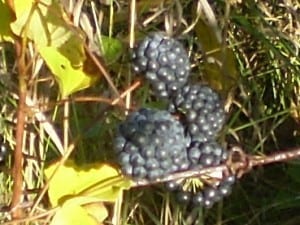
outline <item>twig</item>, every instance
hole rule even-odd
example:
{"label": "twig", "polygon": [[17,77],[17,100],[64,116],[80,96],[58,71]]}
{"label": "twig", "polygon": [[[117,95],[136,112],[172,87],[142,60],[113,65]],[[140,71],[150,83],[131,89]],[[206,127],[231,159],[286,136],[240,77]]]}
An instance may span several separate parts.
{"label": "twig", "polygon": [[57,206],[56,208],[54,208],[50,209],[45,212],[38,214],[30,216],[25,218],[17,219],[10,221],[8,221],[1,224],[3,225],[7,225],[20,224],[28,222],[35,221],[35,222],[39,219],[43,220],[44,222],[47,217],[52,216],[57,212],[58,208]]}
{"label": "twig", "polygon": [[[141,81],[137,81],[121,94],[120,97],[119,97],[115,99],[111,102],[111,105],[115,105],[119,102],[120,102],[121,99],[125,97],[129,94],[139,86],[141,85]],[[127,110],[130,107],[126,107]]]}
{"label": "twig", "polygon": [[[137,13],[136,12],[136,0],[131,0],[130,3],[129,12],[130,16],[129,21],[129,47],[132,49],[134,47],[135,39],[135,29]],[[131,104],[131,92],[127,92],[129,93],[126,96],[125,103],[126,109],[125,111],[125,115],[127,115]],[[128,79],[127,79],[130,84],[131,81],[131,73],[129,73]]]}
{"label": "twig", "polygon": [[210,174],[214,172],[228,170],[228,168],[226,164],[222,164],[222,165],[210,167],[202,168],[204,169],[191,170],[175,173],[164,177],[160,179],[157,179],[153,181],[145,180],[138,180],[135,182],[135,186],[138,187],[142,186],[146,186],[154,184],[162,183],[175,180],[182,179],[197,177],[200,177],[205,174]]}
{"label": "twig", "polygon": [[226,172],[235,175],[239,178],[245,174],[253,170],[254,167],[261,166],[273,163],[282,162],[294,159],[300,157],[300,148],[294,148],[296,149],[285,151],[287,150],[280,151],[267,156],[257,156],[249,155],[245,154],[243,150],[239,147],[235,146],[230,149],[230,156],[228,161],[221,165],[204,168],[199,170],[199,169],[184,171],[172,174],[160,179],[154,181],[144,180],[137,180],[134,185],[137,187],[155,184],[181,179],[192,178],[200,177],[204,175],[208,175],[217,172]]}
{"label": "twig", "polygon": [[129,22],[130,20],[129,32],[130,36],[129,41],[130,39],[129,47],[132,48],[134,47],[134,40],[135,42],[134,34],[136,19],[136,0],[131,0],[130,5],[130,18]]}
{"label": "twig", "polygon": [[289,161],[290,160],[300,157],[300,148],[296,148],[287,151],[285,150],[276,153],[270,154],[272,155],[262,157],[258,157],[250,156],[250,162],[253,164],[250,166],[259,166],[268,164],[272,163]]}
{"label": "twig", "polygon": [[112,89],[116,97],[120,97],[120,95],[118,91],[110,77],[110,76],[105,67],[102,63],[100,63],[96,56],[91,52],[86,44],[85,43],[84,47],[87,54],[97,67],[101,73],[105,78],[108,83]]}

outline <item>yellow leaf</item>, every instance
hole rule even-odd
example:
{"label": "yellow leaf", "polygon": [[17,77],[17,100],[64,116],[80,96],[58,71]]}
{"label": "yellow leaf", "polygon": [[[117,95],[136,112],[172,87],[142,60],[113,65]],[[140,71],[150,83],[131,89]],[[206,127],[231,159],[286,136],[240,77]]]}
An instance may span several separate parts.
{"label": "yellow leaf", "polygon": [[62,97],[65,97],[75,92],[86,88],[92,85],[98,78],[95,73],[91,73],[84,69],[86,61],[87,61],[84,49],[84,35],[79,29],[71,25],[71,24],[66,17],[60,3],[54,0],[35,1],[31,0],[21,1],[15,1],[17,5],[15,10],[17,18],[15,22],[11,23],[11,28],[14,33],[19,36],[25,37],[33,41],[39,52],[54,75],[56,80],[58,83]]}
{"label": "yellow leaf", "polygon": [[[65,162],[67,163],[58,169],[53,178],[49,182],[49,186],[48,193],[52,206],[56,206],[61,203],[73,197],[86,196],[92,197],[96,197],[98,201],[115,201],[123,189],[128,189],[132,184],[130,180],[122,176],[120,172],[115,168],[109,165],[96,163],[97,164],[91,164],[79,167],[72,161]],[[47,168],[45,171],[46,176],[48,180],[57,166],[57,162]]]}
{"label": "yellow leaf", "polygon": [[[40,47],[40,53],[47,65],[54,75],[58,83],[62,97],[65,97],[75,92],[86,88],[90,86],[95,83],[98,78],[95,74],[89,74],[83,70],[83,66],[77,65],[80,67],[75,67],[71,64],[70,60],[57,49],[53,47]],[[71,54],[72,52],[66,52],[66,54]]]}
{"label": "yellow leaf", "polygon": [[35,0],[15,0],[13,1],[14,3],[14,8],[17,19],[18,18],[26,11],[30,10],[34,4]]}
{"label": "yellow leaf", "polygon": [[84,205],[84,208],[90,216],[94,218],[98,223],[99,224],[101,224],[108,216],[108,211],[102,202],[99,202],[95,203],[91,203]]}
{"label": "yellow leaf", "polygon": [[61,6],[59,3],[53,0],[49,0],[41,2],[37,2],[32,0],[28,0],[24,1],[19,0],[17,3],[15,10],[16,10],[16,20],[11,24],[11,28],[14,33],[19,36],[26,37],[32,40],[37,47],[49,46],[58,47],[64,46],[62,45],[73,36],[82,36],[80,30],[73,27],[68,23]]}
{"label": "yellow leaf", "polygon": [[[85,197],[80,197],[78,198],[72,198],[64,202],[61,207],[59,207],[50,224],[51,225],[99,225],[99,222],[103,223],[103,221],[108,215],[107,209],[105,208],[103,204],[99,203],[97,199],[93,198]],[[86,207],[91,204],[97,207],[98,212],[94,212]]]}
{"label": "yellow leaf", "polygon": [[80,197],[75,197],[68,200],[62,205],[65,206],[71,206],[73,205],[80,206],[86,210],[87,214],[97,221],[98,223],[102,223],[108,216],[108,211],[106,207],[104,206],[103,202],[100,201],[99,198],[95,197],[89,197],[83,196],[85,197],[78,196]]}
{"label": "yellow leaf", "polygon": [[5,41],[13,42],[14,41],[13,36],[13,34],[10,29],[10,24],[13,20],[13,16],[11,13],[10,9],[7,4],[5,4],[4,0],[0,0],[0,42]]}

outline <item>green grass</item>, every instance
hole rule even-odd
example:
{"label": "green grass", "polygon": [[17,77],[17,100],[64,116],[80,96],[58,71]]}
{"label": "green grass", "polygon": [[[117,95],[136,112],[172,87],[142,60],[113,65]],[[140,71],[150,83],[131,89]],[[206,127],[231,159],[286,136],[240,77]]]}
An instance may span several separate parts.
{"label": "green grass", "polygon": [[[213,1],[212,11],[218,23],[218,30],[223,38],[222,43],[209,43],[199,29],[208,29],[207,35],[215,35],[211,27],[199,24],[182,36],[179,35],[186,29],[185,24],[192,24],[197,17],[195,1],[190,0],[152,1],[137,1],[137,25],[134,31],[135,37],[140,38],[149,32],[159,30],[165,30],[165,14],[159,14],[143,27],[143,23],[161,9],[179,21],[173,30],[175,34],[180,36],[187,47],[193,65],[192,72],[193,82],[207,83],[217,88],[224,100],[228,110],[228,117],[226,125],[218,138],[224,146],[236,144],[242,146],[246,153],[259,155],[298,146],[300,142],[299,133],[299,121],[300,59],[299,55],[300,41],[299,31],[300,23],[300,4],[296,1],[291,1],[292,7],[284,1],[277,4],[270,0],[256,2],[244,0],[237,4],[228,4],[233,1]],[[117,224],[128,225],[148,224],[163,225],[187,225],[191,224],[204,225],[275,225],[279,224],[294,225],[299,224],[300,197],[299,160],[256,169],[239,180],[235,186],[232,195],[210,209],[192,208],[178,204],[171,193],[167,193],[161,185],[133,189],[125,192]],[[33,78],[29,92],[40,104],[40,110],[45,113],[63,141],[69,144],[76,138],[80,138],[71,156],[79,164],[97,161],[114,162],[113,145],[114,130],[118,123],[125,118],[124,107],[116,106],[112,107],[102,102],[71,102],[68,109],[68,126],[64,125],[65,106],[57,102],[57,87],[49,73],[41,70],[37,77]],[[25,186],[28,202],[32,203],[45,183],[43,172],[44,166],[58,158],[59,154],[47,133],[41,127],[41,123],[29,113],[26,128],[24,151],[24,159],[26,163],[24,168]],[[129,58],[129,26],[128,13],[129,1],[117,1],[114,7],[96,5],[96,15],[103,13],[103,22],[97,24],[102,33],[120,39],[124,45],[124,50],[116,62],[107,66],[113,82],[121,94],[138,79],[131,74]],[[17,103],[17,84],[14,63],[15,58],[11,45],[2,44],[0,48],[0,74],[1,112],[0,123],[1,133],[13,149],[15,145],[14,132]],[[12,196],[12,179],[10,175],[12,154],[10,154],[6,163],[1,166],[0,181],[0,221],[3,222],[10,217],[6,209]],[[144,83],[131,93],[130,106],[134,109],[144,106],[162,108],[166,104],[152,96],[148,85]],[[100,81],[92,87],[73,95],[72,98],[94,96],[112,98],[112,90],[102,77]],[[223,68],[207,63],[207,57],[218,59]],[[50,210],[46,197],[39,206],[42,210]],[[230,57],[223,57],[224,49],[228,49]],[[64,131],[68,134],[69,140],[65,139]],[[86,7],[90,9],[90,3],[85,3]],[[109,17],[112,11],[114,18]],[[36,58],[30,58],[35,62]],[[44,224],[37,222],[33,224]]]}

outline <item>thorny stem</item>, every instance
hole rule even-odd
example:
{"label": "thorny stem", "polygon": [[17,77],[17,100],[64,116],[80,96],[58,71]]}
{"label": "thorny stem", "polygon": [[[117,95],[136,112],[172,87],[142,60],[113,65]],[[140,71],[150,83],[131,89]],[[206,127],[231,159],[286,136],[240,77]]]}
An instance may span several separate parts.
{"label": "thorny stem", "polygon": [[184,171],[172,174],[160,179],[154,181],[144,180],[140,180],[136,181],[135,186],[144,186],[149,185],[166,182],[174,180],[189,178],[194,178],[220,171],[230,173],[237,176],[239,178],[245,174],[251,171],[254,167],[261,166],[273,163],[282,162],[298,158],[300,157],[300,148],[296,148],[291,150],[285,150],[281,151],[265,156],[257,156],[249,155],[245,154],[243,150],[239,147],[235,146],[230,149],[230,155],[229,159],[226,163],[216,166],[209,167],[201,169]]}

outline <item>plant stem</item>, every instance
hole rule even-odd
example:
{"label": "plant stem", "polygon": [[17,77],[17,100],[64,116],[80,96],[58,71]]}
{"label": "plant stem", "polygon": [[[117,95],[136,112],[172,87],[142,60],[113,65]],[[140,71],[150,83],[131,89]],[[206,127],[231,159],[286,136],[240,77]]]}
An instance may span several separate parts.
{"label": "plant stem", "polygon": [[25,60],[23,44],[21,39],[17,38],[15,42],[16,53],[17,59],[18,72],[19,84],[19,99],[17,112],[16,135],[15,133],[16,144],[14,153],[14,157],[13,172],[12,174],[14,183],[13,186],[13,193],[11,206],[13,213],[13,218],[21,218],[22,214],[22,209],[17,206],[21,203],[22,190],[23,178],[22,174],[23,164],[23,157],[22,153],[23,143],[24,129],[26,117],[26,102],[25,104],[27,89],[26,77],[25,64]]}
{"label": "plant stem", "polygon": [[[17,113],[16,133],[15,136],[16,144],[14,152],[14,161],[12,170],[13,186],[13,191],[11,205],[12,216],[14,220],[15,219],[21,218],[23,214],[23,209],[18,205],[21,203],[23,180],[22,172],[23,170],[23,157],[22,153],[23,143],[24,129],[26,117],[26,102],[25,104],[27,89],[26,75],[25,52],[26,40],[15,36],[15,47],[17,64],[19,84],[19,99]],[[14,1],[8,0],[7,3],[11,10],[13,16],[15,17],[14,10]]]}

